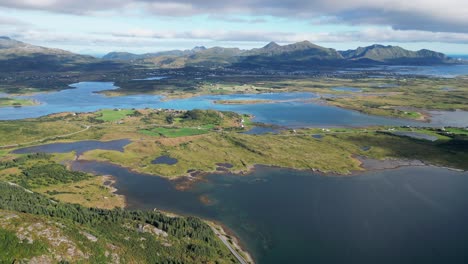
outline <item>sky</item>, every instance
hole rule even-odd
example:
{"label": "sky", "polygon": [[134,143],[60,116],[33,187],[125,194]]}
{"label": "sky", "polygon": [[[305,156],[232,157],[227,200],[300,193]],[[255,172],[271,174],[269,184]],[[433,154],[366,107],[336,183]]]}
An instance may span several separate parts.
{"label": "sky", "polygon": [[6,36],[32,44],[63,49],[84,54],[100,55],[113,51],[122,51],[141,53],[177,49],[189,49],[195,46],[212,46],[235,47],[245,49],[263,46],[271,41],[284,44],[307,40],[320,45],[341,50],[351,49],[376,43],[390,45],[398,45],[411,50],[430,49],[450,54],[468,54],[468,0],[269,0],[235,0],[231,1],[213,0],[14,0],[0,0],[0,36]]}

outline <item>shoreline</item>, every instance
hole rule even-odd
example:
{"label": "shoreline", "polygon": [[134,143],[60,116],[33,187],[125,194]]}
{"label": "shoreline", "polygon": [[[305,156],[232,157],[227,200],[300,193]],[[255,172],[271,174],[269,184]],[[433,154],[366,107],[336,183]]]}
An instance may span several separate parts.
{"label": "shoreline", "polygon": [[[363,173],[375,171],[390,170],[397,169],[402,167],[423,166],[443,168],[455,171],[466,172],[467,170],[445,166],[427,163],[420,160],[413,160],[394,158],[387,158],[382,160],[364,157],[365,156],[355,156],[354,158],[360,162],[359,167],[363,170],[351,170],[346,173],[339,173],[335,171],[326,172],[319,169],[311,168],[303,168],[285,167],[269,164],[256,164],[250,165],[245,169],[240,169],[234,170],[220,166],[217,166],[213,171],[204,171],[196,170],[180,175],[167,177],[140,171],[136,169],[124,166],[120,164],[109,161],[92,160],[83,159],[79,158],[74,161],[80,161],[101,162],[111,164],[127,170],[131,172],[147,175],[153,177],[160,177],[172,182],[176,185],[176,189],[183,191],[192,187],[192,185],[200,181],[204,181],[207,175],[224,174],[229,174],[239,176],[248,176],[256,171],[258,168],[263,167],[291,170],[314,173],[326,177],[353,177],[360,173]],[[365,164],[366,161],[374,162],[380,164],[371,164],[370,166]]]}
{"label": "shoreline", "polygon": [[220,238],[223,243],[228,247],[232,254],[236,256],[240,263],[245,264],[256,264],[251,254],[242,247],[242,244],[236,235],[228,228],[224,224],[217,222],[206,220],[203,221],[208,224],[212,229],[216,236]]}
{"label": "shoreline", "polygon": [[118,207],[121,208],[127,208],[128,205],[126,196],[121,194],[117,194],[118,190],[115,186],[116,182],[117,182],[116,178],[112,175],[102,175],[102,186],[109,189],[110,193],[122,199],[122,205]]}
{"label": "shoreline", "polygon": [[[227,226],[222,223],[218,221],[206,219],[201,217],[195,216],[200,219],[212,229],[216,237],[218,237],[221,241],[242,264],[256,264],[252,256],[245,248],[240,241],[240,240]],[[152,210],[163,214],[168,217],[186,217],[190,215],[183,215],[168,211],[155,208]]]}

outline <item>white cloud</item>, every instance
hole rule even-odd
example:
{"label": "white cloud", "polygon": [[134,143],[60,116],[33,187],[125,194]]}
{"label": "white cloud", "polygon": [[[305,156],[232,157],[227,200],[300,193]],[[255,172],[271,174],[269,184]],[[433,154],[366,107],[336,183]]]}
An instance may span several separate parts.
{"label": "white cloud", "polygon": [[150,14],[158,16],[185,16],[199,14],[205,14],[218,16],[227,15],[268,15],[280,17],[312,19],[325,16],[335,18],[329,21],[334,21],[348,24],[381,25],[389,26],[396,29],[453,32],[468,32],[468,1],[462,0],[357,0],[246,0],[229,1],[209,0],[119,0],[23,0],[0,0],[0,6],[4,7],[43,10],[54,12],[59,12],[79,14],[88,14],[103,11],[125,11],[129,8],[139,8]]}
{"label": "white cloud", "polygon": [[141,29],[137,28],[132,30],[107,33],[115,37],[134,38],[176,39],[208,40],[223,41],[265,42],[274,41],[286,43],[307,40],[314,42],[373,42],[377,43],[386,42],[429,42],[468,43],[468,33],[432,32],[417,30],[396,30],[391,28],[373,27],[368,27],[358,31],[332,32],[301,33],[285,32],[258,31],[254,30],[233,31],[229,30],[207,30],[199,29],[188,31],[159,31],[148,29]]}
{"label": "white cloud", "polygon": [[214,31],[204,30],[178,31],[159,31],[148,29],[134,29],[127,31],[107,33],[102,31],[90,34],[70,34],[66,32],[54,32],[41,28],[32,29],[8,30],[0,27],[0,35],[6,35],[28,43],[50,47],[60,48],[77,52],[85,50],[104,53],[116,50],[141,53],[175,49],[186,49],[198,45],[213,46],[242,47],[246,48],[259,47],[270,41],[275,41],[283,44],[307,40],[318,43],[328,43],[324,46],[338,46],[345,49],[354,47],[348,43],[380,43],[384,44],[397,42],[406,47],[431,48],[438,50],[440,46],[435,45],[427,47],[424,43],[433,42],[444,42],[446,47],[450,47],[454,43],[463,43],[468,44],[468,34],[462,33],[437,33],[414,30],[410,31],[371,27],[358,31],[352,31],[336,33],[327,32],[307,33],[276,32],[248,30],[242,31],[218,30]]}

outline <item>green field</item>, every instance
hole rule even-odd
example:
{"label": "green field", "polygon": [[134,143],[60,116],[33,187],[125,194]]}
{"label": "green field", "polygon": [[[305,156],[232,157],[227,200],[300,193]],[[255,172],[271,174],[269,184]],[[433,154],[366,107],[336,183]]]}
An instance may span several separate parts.
{"label": "green field", "polygon": [[208,133],[209,131],[208,129],[200,127],[201,128],[171,128],[157,127],[159,128],[155,128],[148,130],[140,130],[140,132],[146,135],[153,136],[161,136],[169,138],[171,138],[189,136],[200,135]]}
{"label": "green field", "polygon": [[130,115],[134,114],[135,110],[123,109],[105,109],[107,110],[102,110],[96,113],[101,116],[96,118],[99,120],[102,120],[108,122],[112,122],[121,120]]}
{"label": "green field", "polygon": [[0,98],[0,107],[8,107],[15,106],[13,107],[29,106],[36,105],[35,101],[22,99],[6,98]]}

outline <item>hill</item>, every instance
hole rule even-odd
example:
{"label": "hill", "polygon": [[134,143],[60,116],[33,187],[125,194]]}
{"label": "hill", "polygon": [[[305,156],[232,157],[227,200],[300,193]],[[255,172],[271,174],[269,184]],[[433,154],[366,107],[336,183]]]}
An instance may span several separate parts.
{"label": "hill", "polygon": [[18,71],[37,70],[41,71],[46,70],[57,70],[82,64],[98,63],[98,60],[90,56],[76,54],[59,49],[55,49],[32,45],[5,37],[0,37],[0,66],[3,71]]}
{"label": "hill", "polygon": [[417,51],[410,51],[397,46],[386,46],[376,44],[366,47],[360,47],[354,50],[350,50],[339,52],[346,59],[352,61],[365,61],[386,64],[439,64],[449,62],[450,60],[446,55],[425,49]]}

